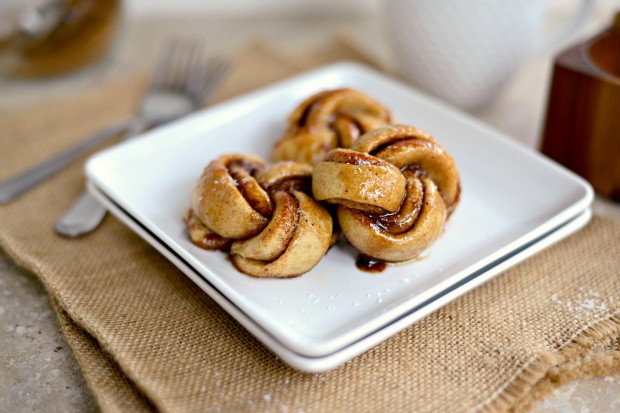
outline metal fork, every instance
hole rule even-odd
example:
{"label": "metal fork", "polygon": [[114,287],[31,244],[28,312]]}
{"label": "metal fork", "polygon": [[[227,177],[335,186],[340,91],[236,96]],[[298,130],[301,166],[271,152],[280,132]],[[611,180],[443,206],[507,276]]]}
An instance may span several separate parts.
{"label": "metal fork", "polygon": [[197,44],[175,41],[164,52],[157,65],[152,83],[140,105],[140,112],[137,117],[114,124],[104,129],[66,151],[18,175],[0,182],[0,205],[8,203],[29,190],[35,187],[87,152],[115,136],[131,133],[135,134],[157,125],[190,113],[211,96],[217,85],[231,67],[225,59],[212,58],[204,63]]}
{"label": "metal fork", "polygon": [[[204,104],[213,94],[232,66],[229,62],[221,58],[212,58],[205,61],[202,57],[197,45],[191,44],[183,44],[176,42],[163,55],[156,69],[152,83],[141,103],[139,115],[133,120],[126,130],[126,138],[134,136],[149,128],[172,120],[188,114]],[[85,191],[57,222],[55,228],[59,234],[69,237],[76,237],[90,232],[97,228],[107,211],[101,204]]]}
{"label": "metal fork", "polygon": [[216,87],[231,67],[229,62],[220,58],[212,58],[204,63],[197,44],[179,41],[175,41],[166,48],[157,64],[152,83],[141,103],[139,115],[132,119],[122,121],[104,129],[64,152],[15,176],[0,182],[0,205],[8,203],[44,181],[84,154],[113,137],[123,134],[137,134],[155,125],[160,124],[190,113],[211,97]]}

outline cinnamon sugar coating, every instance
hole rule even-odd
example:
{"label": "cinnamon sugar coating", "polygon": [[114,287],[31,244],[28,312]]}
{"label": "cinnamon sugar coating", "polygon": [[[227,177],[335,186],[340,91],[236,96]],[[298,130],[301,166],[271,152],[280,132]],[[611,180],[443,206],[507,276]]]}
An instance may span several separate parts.
{"label": "cinnamon sugar coating", "polygon": [[[284,278],[298,276],[308,271],[317,264],[329,248],[332,237],[332,218],[325,208],[310,197],[312,169],[310,165],[285,162],[269,165],[256,156],[244,154],[229,154],[217,158],[206,167],[195,187],[192,195],[191,210],[186,221],[190,236],[195,245],[208,249],[220,249],[212,246],[229,245],[232,262],[241,271],[251,276]],[[221,243],[210,242],[216,237]]]}
{"label": "cinnamon sugar coating", "polygon": [[446,220],[458,204],[460,193],[460,180],[456,163],[441,144],[429,135],[411,126],[396,125],[379,128],[366,134],[356,141],[350,150],[337,149],[331,152],[324,161],[315,166],[313,177],[313,192],[316,200],[329,202],[337,205],[337,218],[344,235],[351,245],[367,256],[393,262],[407,261],[416,257],[436,241],[442,232]]}
{"label": "cinnamon sugar coating", "polygon": [[272,161],[292,160],[303,163],[315,163],[323,159],[330,150],[337,148],[350,148],[361,135],[391,122],[391,114],[385,107],[360,91],[352,89],[338,89],[320,92],[303,101],[294,111],[289,119],[289,125],[286,133],[276,144],[272,154]]}

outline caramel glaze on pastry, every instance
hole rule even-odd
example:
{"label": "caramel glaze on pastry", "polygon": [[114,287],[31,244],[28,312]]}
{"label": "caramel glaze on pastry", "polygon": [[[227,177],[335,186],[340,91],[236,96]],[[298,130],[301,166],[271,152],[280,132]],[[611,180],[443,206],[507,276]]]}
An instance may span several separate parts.
{"label": "caramel glaze on pastry", "polygon": [[332,218],[328,211],[310,197],[312,169],[310,165],[288,162],[284,162],[269,166],[261,159],[252,155],[232,154],[219,157],[206,167],[193,192],[191,210],[186,218],[189,233],[194,244],[206,249],[229,249],[233,264],[242,272],[255,277],[275,277],[282,278],[298,276],[308,271],[318,263],[330,246],[332,238]]}
{"label": "caramel glaze on pastry", "polygon": [[350,244],[363,254],[369,257],[391,262],[405,261],[415,258],[435,241],[441,233],[445,222],[458,203],[460,195],[460,179],[456,164],[440,143],[427,134],[413,127],[401,125],[381,127],[364,135],[354,143],[351,149],[337,149],[330,152],[325,160],[315,165],[312,183],[315,200],[337,204],[337,218],[344,235]]}
{"label": "caramel glaze on pastry", "polygon": [[295,110],[289,118],[289,126],[287,132],[276,144],[272,154],[272,161],[280,161],[289,160],[305,163],[315,163],[323,159],[331,149],[340,148],[350,148],[359,136],[379,127],[391,123],[391,116],[388,110],[380,104],[361,92],[353,89],[338,89],[318,93],[303,101]]}

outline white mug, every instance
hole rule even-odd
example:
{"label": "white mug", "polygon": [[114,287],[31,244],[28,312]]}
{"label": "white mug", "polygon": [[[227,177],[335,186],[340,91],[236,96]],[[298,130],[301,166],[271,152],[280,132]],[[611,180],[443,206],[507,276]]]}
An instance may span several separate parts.
{"label": "white mug", "polygon": [[574,17],[558,33],[543,40],[540,34],[547,4],[545,0],[383,0],[386,34],[391,45],[398,72],[405,80],[451,104],[470,111],[479,109],[492,100],[509,80],[527,56],[537,50],[549,49],[563,40],[578,27],[589,13],[594,0],[581,0],[581,4]]}

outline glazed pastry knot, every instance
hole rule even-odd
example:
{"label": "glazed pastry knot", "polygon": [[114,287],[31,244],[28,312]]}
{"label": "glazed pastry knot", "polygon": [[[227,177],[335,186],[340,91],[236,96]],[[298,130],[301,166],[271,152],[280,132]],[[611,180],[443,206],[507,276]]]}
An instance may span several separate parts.
{"label": "glazed pastry knot", "polygon": [[232,154],[219,157],[207,166],[195,187],[192,195],[191,210],[185,217],[193,243],[205,249],[230,249],[232,262],[241,272],[258,277],[291,277],[303,274],[316,265],[329,248],[332,235],[332,218],[325,208],[310,198],[312,168],[308,165],[291,162],[282,162],[269,166],[259,157],[243,154]]}
{"label": "glazed pastry knot", "polygon": [[429,135],[411,126],[395,125],[380,128],[363,135],[348,149],[335,149],[328,154],[325,160],[315,165],[312,184],[314,199],[337,205],[337,218],[343,233],[349,243],[362,253],[371,257],[393,262],[404,261],[415,258],[439,237],[447,219],[458,203],[460,194],[460,179],[456,164],[441,144]]}
{"label": "glazed pastry knot", "polygon": [[318,93],[310,97],[301,103],[290,116],[288,129],[285,135],[277,142],[272,154],[272,161],[292,160],[305,163],[315,163],[323,159],[326,154],[332,149],[339,148],[350,148],[359,137],[365,133],[391,122],[391,115],[386,108],[363,93],[352,89],[338,89]]}

